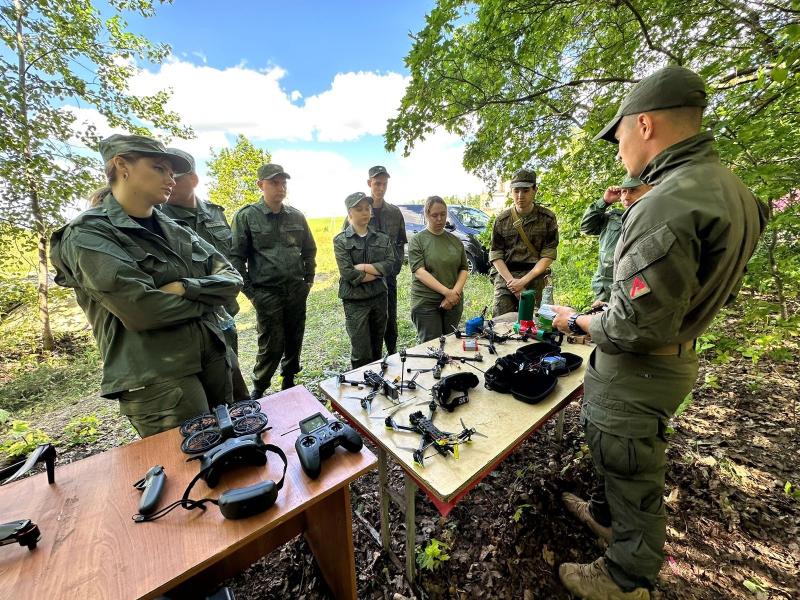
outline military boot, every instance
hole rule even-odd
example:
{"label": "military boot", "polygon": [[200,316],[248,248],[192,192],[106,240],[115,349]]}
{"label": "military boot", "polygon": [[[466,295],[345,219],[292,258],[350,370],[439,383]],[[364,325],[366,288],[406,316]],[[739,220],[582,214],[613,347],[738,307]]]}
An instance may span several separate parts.
{"label": "military boot", "polygon": [[650,592],[645,588],[637,588],[630,592],[624,592],[613,580],[609,574],[605,564],[605,560],[602,556],[592,563],[588,564],[564,563],[559,568],[559,577],[564,586],[574,595],[584,600],[650,600]]}
{"label": "military boot", "polygon": [[589,502],[582,499],[571,493],[565,492],[562,495],[562,499],[568,511],[575,515],[578,519],[584,523],[597,535],[610,544],[612,538],[612,529],[602,525],[593,518],[589,509]]}
{"label": "military boot", "polygon": [[294,375],[288,375],[283,377],[281,388],[283,390],[289,389],[295,386]]}

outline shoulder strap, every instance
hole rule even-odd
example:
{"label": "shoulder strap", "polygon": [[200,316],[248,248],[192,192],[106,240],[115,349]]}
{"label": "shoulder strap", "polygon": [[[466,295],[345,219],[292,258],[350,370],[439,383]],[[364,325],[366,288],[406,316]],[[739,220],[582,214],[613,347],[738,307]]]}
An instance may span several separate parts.
{"label": "shoulder strap", "polygon": [[520,237],[532,255],[538,255],[537,251],[535,250],[526,234],[523,229],[521,219],[517,213],[514,207],[511,207],[512,223],[513,227],[516,229]]}

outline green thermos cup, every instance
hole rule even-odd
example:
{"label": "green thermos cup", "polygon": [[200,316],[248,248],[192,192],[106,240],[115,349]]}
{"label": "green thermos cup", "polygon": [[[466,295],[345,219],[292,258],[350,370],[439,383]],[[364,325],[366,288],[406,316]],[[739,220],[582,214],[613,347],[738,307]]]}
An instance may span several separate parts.
{"label": "green thermos cup", "polygon": [[535,301],[535,290],[526,290],[522,292],[520,299],[518,314],[518,321],[529,321],[533,319],[533,312]]}

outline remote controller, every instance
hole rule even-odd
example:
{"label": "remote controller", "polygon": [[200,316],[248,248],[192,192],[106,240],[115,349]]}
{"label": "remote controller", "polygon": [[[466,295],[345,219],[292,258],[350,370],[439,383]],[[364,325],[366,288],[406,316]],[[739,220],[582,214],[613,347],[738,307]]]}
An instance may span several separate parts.
{"label": "remote controller", "polygon": [[331,456],[338,445],[351,452],[359,452],[363,446],[363,441],[361,437],[354,429],[338,420],[329,421],[319,412],[299,422],[301,433],[295,443],[295,448],[304,471],[312,479],[316,479],[321,471],[321,462]]}
{"label": "remote controller", "polygon": [[159,465],[151,468],[142,479],[135,483],[133,487],[143,492],[139,504],[139,515],[148,515],[154,512],[158,505],[166,477],[164,467]]}

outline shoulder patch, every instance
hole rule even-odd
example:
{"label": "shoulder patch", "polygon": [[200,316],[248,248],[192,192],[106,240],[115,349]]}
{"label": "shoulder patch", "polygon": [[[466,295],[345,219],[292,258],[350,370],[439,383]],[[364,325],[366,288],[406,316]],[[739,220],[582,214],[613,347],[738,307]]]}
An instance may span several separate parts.
{"label": "shoulder patch", "polygon": [[650,293],[651,289],[647,283],[643,275],[640,273],[635,276],[629,285],[628,294],[629,298],[633,300]]}

